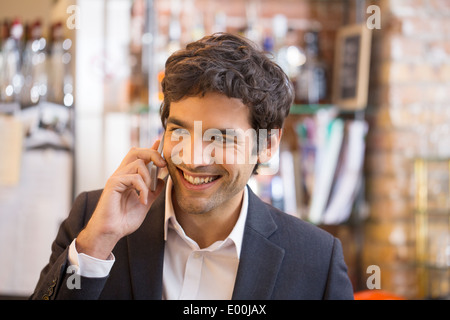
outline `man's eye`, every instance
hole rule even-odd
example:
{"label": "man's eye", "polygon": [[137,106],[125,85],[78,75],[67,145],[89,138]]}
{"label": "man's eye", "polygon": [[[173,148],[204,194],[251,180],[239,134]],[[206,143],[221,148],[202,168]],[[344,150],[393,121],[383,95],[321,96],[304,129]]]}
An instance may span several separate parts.
{"label": "man's eye", "polygon": [[185,129],[180,128],[176,128],[176,129],[171,130],[171,136],[175,138],[176,138],[189,135],[189,131]]}
{"label": "man's eye", "polygon": [[222,134],[221,132],[217,130],[212,129],[204,132],[203,137],[203,141],[210,141],[216,144],[222,145],[224,139]]}
{"label": "man's eye", "polygon": [[218,143],[223,143],[224,141],[224,139],[222,135],[213,135],[211,140]]}
{"label": "man's eye", "polygon": [[210,140],[217,145],[220,146],[228,148],[234,148],[236,145],[236,139],[234,136],[214,135],[212,135]]}

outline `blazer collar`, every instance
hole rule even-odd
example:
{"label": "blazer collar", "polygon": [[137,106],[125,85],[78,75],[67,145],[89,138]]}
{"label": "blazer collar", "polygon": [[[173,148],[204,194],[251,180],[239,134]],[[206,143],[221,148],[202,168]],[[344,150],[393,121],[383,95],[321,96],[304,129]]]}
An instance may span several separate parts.
{"label": "blazer collar", "polygon": [[237,273],[232,299],[241,300],[265,300],[270,299],[273,291],[278,273],[285,253],[284,249],[272,242],[271,238],[275,238],[276,234],[277,226],[270,213],[267,206],[248,188],[249,192],[249,203],[247,221],[244,234],[241,256]]}

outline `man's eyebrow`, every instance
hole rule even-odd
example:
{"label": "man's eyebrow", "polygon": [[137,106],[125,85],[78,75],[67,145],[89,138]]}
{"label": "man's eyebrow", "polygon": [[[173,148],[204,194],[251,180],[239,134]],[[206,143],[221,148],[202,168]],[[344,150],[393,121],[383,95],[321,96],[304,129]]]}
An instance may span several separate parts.
{"label": "man's eyebrow", "polygon": [[231,128],[214,128],[217,130],[223,135],[225,136],[229,135],[234,136],[239,136],[239,130]]}
{"label": "man's eyebrow", "polygon": [[224,135],[237,135],[239,134],[239,130],[234,129],[230,128],[226,129],[219,129],[222,133]]}
{"label": "man's eyebrow", "polygon": [[166,125],[171,124],[179,126],[184,128],[188,128],[189,127],[188,123],[180,119],[173,117],[169,117],[167,120]]}

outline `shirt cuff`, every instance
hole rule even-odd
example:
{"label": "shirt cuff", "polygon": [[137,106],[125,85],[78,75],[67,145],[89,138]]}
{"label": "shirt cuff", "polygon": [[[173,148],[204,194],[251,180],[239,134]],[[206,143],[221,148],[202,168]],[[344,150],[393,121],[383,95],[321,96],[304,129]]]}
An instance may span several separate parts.
{"label": "shirt cuff", "polygon": [[71,244],[69,248],[68,259],[71,266],[75,267],[76,273],[84,277],[96,278],[100,278],[108,276],[113,265],[115,261],[115,256],[111,253],[107,260],[98,259],[82,253],[78,253],[76,249],[76,239],[74,239]]}

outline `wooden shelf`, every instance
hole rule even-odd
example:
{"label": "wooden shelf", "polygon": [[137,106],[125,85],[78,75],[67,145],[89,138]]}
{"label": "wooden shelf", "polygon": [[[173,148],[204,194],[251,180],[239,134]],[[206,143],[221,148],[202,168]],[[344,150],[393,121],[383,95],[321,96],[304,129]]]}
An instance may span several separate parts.
{"label": "wooden shelf", "polygon": [[328,104],[295,104],[293,105],[292,105],[290,110],[290,114],[303,115],[311,115],[316,113],[320,110],[322,109],[326,109],[334,107],[334,105]]}

